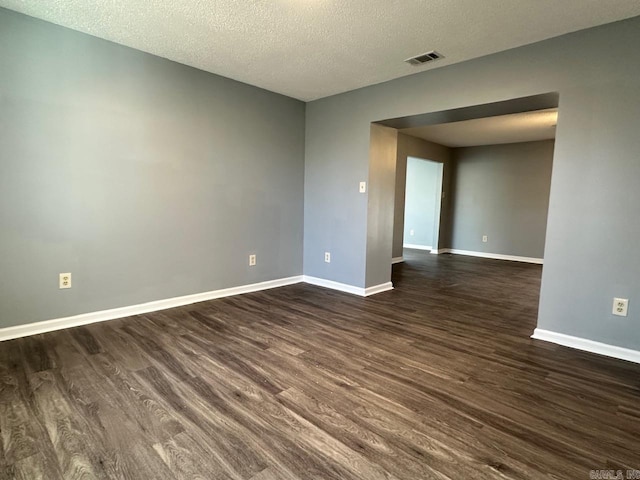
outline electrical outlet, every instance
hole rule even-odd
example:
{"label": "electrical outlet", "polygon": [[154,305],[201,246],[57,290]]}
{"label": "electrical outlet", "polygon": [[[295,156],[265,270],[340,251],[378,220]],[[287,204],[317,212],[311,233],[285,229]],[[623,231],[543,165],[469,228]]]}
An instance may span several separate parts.
{"label": "electrical outlet", "polygon": [[615,298],[613,300],[613,307],[612,311],[613,315],[620,316],[627,316],[628,306],[629,299]]}
{"label": "electrical outlet", "polygon": [[409,236],[414,236],[414,231],[412,228],[409,233],[411,235]]}
{"label": "electrical outlet", "polygon": [[359,183],[359,193],[366,193],[366,181],[365,183],[364,181]]}
{"label": "electrical outlet", "polygon": [[60,273],[59,276],[59,288],[62,289],[67,289],[71,288],[72,285],[71,280],[71,273]]}
{"label": "electrical outlet", "polygon": [[483,243],[487,243],[488,241],[488,237],[487,235],[483,235],[482,237],[482,241]]}
{"label": "electrical outlet", "polygon": [[331,261],[331,256],[330,252],[325,252],[324,256],[324,260],[326,263],[330,263]]}
{"label": "electrical outlet", "polygon": [[255,266],[256,264],[256,256],[255,254],[251,254],[250,256],[249,254],[249,266]]}

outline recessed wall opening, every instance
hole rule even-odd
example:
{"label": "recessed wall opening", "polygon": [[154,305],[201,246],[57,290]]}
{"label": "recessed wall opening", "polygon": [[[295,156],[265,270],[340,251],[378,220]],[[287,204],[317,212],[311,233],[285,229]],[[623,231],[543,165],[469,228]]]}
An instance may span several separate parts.
{"label": "recessed wall opening", "polygon": [[397,264],[408,260],[409,269],[412,262],[434,262],[433,254],[450,254],[537,264],[543,263],[554,145],[558,114],[558,94],[550,93],[489,104],[386,120],[376,123],[396,130],[396,164],[392,254],[391,263]]}

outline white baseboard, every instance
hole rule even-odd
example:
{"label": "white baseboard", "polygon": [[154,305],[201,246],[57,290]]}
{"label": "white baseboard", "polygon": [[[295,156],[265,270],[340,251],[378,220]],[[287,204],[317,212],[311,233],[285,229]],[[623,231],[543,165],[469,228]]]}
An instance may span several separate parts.
{"label": "white baseboard", "polygon": [[470,256],[493,259],[513,261],[520,262],[538,264],[543,264],[543,258],[526,257],[520,256],[507,255],[492,253],[471,251],[455,249],[447,249],[448,253],[454,254]]}
{"label": "white baseboard", "polygon": [[303,282],[313,285],[332,289],[361,296],[365,296],[365,288],[357,287],[350,285],[321,278],[304,275],[303,278]]}
{"label": "white baseboard", "polygon": [[403,244],[403,248],[421,250],[428,251],[433,254],[437,254],[448,253],[450,252],[450,249],[442,248],[444,249],[435,249],[429,246],[425,246],[414,244]]}
{"label": "white baseboard", "polygon": [[391,290],[394,288],[392,282],[385,282],[387,283],[377,285],[375,286],[365,288],[365,291],[364,296],[368,296],[380,293]]}
{"label": "white baseboard", "polygon": [[393,289],[393,284],[389,282],[371,287],[366,288],[358,287],[342,283],[315,277],[303,275],[303,281],[310,284],[332,289],[365,297]]}
{"label": "white baseboard", "polygon": [[295,276],[252,284],[155,301],[129,306],[94,312],[38,322],[8,327],[0,328],[0,342],[14,339],[79,326],[162,310],[220,298],[259,291],[304,282],[365,297],[393,289],[391,282],[366,288],[357,287],[314,277],[304,276]]}
{"label": "white baseboard", "polygon": [[392,260],[392,264],[395,264],[404,262],[404,260],[403,256],[399,256],[401,257],[393,257]]}
{"label": "white baseboard", "polygon": [[576,349],[606,356],[624,360],[636,363],[640,363],[640,351],[633,350],[603,343],[582,338],[554,332],[542,329],[536,328],[530,338],[549,342],[569,347]]}
{"label": "white baseboard", "polygon": [[427,246],[415,244],[403,244],[403,248],[421,250],[432,250],[432,248],[431,246]]}
{"label": "white baseboard", "polygon": [[303,282],[303,276],[290,277],[241,286],[206,292],[150,302],[124,307],[94,312],[10,327],[0,328],[0,341],[2,341],[84,325],[172,308],[213,299],[259,291]]}

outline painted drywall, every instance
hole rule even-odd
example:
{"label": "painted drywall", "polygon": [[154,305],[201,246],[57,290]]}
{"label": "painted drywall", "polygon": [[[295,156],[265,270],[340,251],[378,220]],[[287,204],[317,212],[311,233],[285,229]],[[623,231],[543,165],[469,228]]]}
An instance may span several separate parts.
{"label": "painted drywall", "polygon": [[[368,211],[371,216],[367,232],[366,257],[386,258],[388,262],[371,263],[367,262],[366,281],[376,286],[382,285],[374,280],[378,278],[389,278],[391,274],[391,247],[393,231],[393,220],[394,204],[388,202],[385,193],[394,188],[398,133],[396,129],[378,125],[372,124],[370,128],[370,165],[368,183]],[[384,215],[378,215],[383,211]]]}
{"label": "painted drywall", "polygon": [[442,179],[444,196],[441,200],[441,212],[438,248],[450,248],[450,205],[448,192],[450,188],[451,178],[451,150],[447,147],[398,132],[398,145],[396,165],[394,201],[394,223],[392,252],[394,258],[403,256],[403,247],[405,204],[405,193],[407,160],[409,156],[431,160],[442,164],[443,172]]}
{"label": "painted drywall", "polygon": [[[640,18],[634,18],[403,78],[309,103],[306,110],[305,207],[305,273],[354,285],[382,283],[390,278],[364,278],[372,263],[388,262],[388,258],[369,256],[363,263],[360,253],[366,251],[367,231],[378,221],[354,188],[360,179],[369,177],[369,124],[381,120],[499,101],[549,92],[559,92],[560,100],[551,188],[538,326],[543,329],[633,349],[640,349],[640,307],[640,283],[638,277],[640,266],[638,207],[640,203],[640,161],[640,137],[637,133],[640,117]],[[340,251],[351,252],[347,270],[334,264],[334,270],[323,272],[306,259],[321,256],[321,246],[330,241]],[[630,299],[629,317],[612,317],[611,308],[614,295]],[[393,204],[395,188],[378,194]]]}
{"label": "painted drywall", "polygon": [[[302,274],[302,245],[304,162],[304,103],[14,13],[0,9],[0,300],[0,327],[10,326],[287,277]],[[73,272],[73,288],[58,290],[58,273]],[[257,253],[257,266],[248,267],[248,254]]]}
{"label": "painted drywall", "polygon": [[[369,167],[368,163],[371,131],[370,122],[363,122],[353,125],[349,117],[344,118],[344,130],[340,128],[343,118],[329,114],[334,124],[330,126],[323,124],[323,116],[307,112],[306,120],[304,188],[304,274],[362,288],[365,283],[367,235],[368,194],[359,194],[359,182],[368,180]],[[324,263],[324,254],[331,251],[332,264]],[[384,272],[386,267],[379,265],[380,270]],[[390,261],[384,252],[385,262]]]}
{"label": "painted drywall", "polygon": [[404,244],[412,244],[430,248],[437,245],[434,241],[434,235],[436,231],[436,217],[437,197],[439,195],[440,173],[439,163],[414,157],[408,157],[407,164],[405,199],[404,232],[403,240]]}
{"label": "painted drywall", "polygon": [[[453,182],[452,249],[536,258],[543,258],[553,158],[553,141],[532,142],[460,148],[453,149]],[[489,238],[486,243],[482,241],[483,234]]]}

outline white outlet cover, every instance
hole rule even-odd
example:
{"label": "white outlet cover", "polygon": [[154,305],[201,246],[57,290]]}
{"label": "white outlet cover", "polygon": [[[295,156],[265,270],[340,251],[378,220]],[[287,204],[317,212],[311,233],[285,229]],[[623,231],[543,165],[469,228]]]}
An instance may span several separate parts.
{"label": "white outlet cover", "polygon": [[67,289],[71,288],[72,284],[72,280],[71,273],[60,273],[59,276],[59,288],[62,289]]}
{"label": "white outlet cover", "polygon": [[612,311],[613,315],[620,316],[627,316],[628,310],[628,304],[629,300],[621,298],[613,298],[613,306]]}

